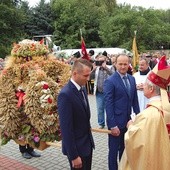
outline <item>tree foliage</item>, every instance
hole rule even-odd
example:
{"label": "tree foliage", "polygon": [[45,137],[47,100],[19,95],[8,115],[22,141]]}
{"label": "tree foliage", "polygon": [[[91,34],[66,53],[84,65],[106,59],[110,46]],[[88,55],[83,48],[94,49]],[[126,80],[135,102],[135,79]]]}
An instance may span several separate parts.
{"label": "tree foliage", "polygon": [[17,41],[21,38],[22,38],[24,33],[23,30],[23,15],[18,6],[20,1],[12,1],[8,0],[6,1],[2,1],[0,4],[0,26],[1,24],[0,31],[1,35],[0,44],[0,57],[4,58],[5,56],[9,54],[10,48],[13,42]]}
{"label": "tree foliage", "polygon": [[54,1],[53,6],[54,13],[56,14],[54,25],[55,29],[54,34],[56,39],[56,43],[61,45],[61,47],[66,48],[79,48],[80,46],[80,29],[82,29],[83,35],[86,41],[86,44],[91,47],[96,47],[101,44],[100,43],[101,41],[98,34],[98,29],[101,17],[103,16],[103,14],[102,10],[93,4],[92,2],[88,3],[85,1],[73,0],[69,0],[66,2],[62,0],[56,0],[58,1]]}
{"label": "tree foliage", "polygon": [[24,12],[26,17],[24,25],[25,25],[25,32],[27,33],[28,37],[33,37],[35,35],[40,35],[53,34],[53,16],[50,4],[49,3],[45,3],[45,0],[41,0],[39,4],[34,8],[29,8],[28,4],[24,2],[22,2],[22,9]]}
{"label": "tree foliage", "polygon": [[142,8],[132,8],[129,6],[124,6],[126,7],[122,7],[116,8],[114,13],[110,16],[103,19],[102,23],[104,23],[105,24],[100,24],[100,34],[101,38],[106,46],[110,46],[114,47],[116,46],[123,47],[129,49],[131,49],[132,40],[134,35],[134,31],[137,31],[137,39],[138,45],[140,50],[151,49],[158,49],[161,47],[160,46],[164,45],[164,48],[168,48],[168,40],[170,40],[170,30],[167,28],[170,27],[170,22],[166,22],[166,19],[164,20],[161,18],[165,11],[162,11],[150,9],[147,10]]}

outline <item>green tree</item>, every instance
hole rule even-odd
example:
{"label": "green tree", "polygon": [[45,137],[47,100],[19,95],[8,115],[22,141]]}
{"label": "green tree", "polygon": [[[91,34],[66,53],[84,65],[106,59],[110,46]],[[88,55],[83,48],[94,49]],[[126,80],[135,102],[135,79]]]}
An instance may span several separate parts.
{"label": "green tree", "polygon": [[113,16],[107,16],[107,17],[103,19],[102,24],[100,24],[100,29],[99,33],[102,40],[105,46],[120,47],[122,47],[131,50],[132,46],[132,42],[135,29],[137,32],[137,41],[138,47],[140,51],[155,49],[159,49],[161,45],[162,44],[166,44],[169,42],[170,38],[169,36],[170,34],[168,27],[170,27],[169,22],[166,22],[162,20],[163,15],[161,14],[164,14],[164,18],[166,18],[165,15],[166,17],[165,11],[156,10],[150,9],[146,10],[146,9],[139,7],[137,7],[131,8],[131,6],[126,5],[128,6],[121,6],[116,9],[112,15]]}
{"label": "green tree", "polygon": [[24,38],[31,38],[35,35],[50,34],[54,35],[54,41],[56,45],[60,45],[62,48],[80,48],[80,29],[82,29],[83,35],[87,48],[104,47],[122,47],[131,50],[135,29],[137,32],[137,43],[139,51],[154,49],[159,49],[163,46],[164,49],[170,48],[170,10],[161,10],[147,9],[140,7],[132,7],[129,5],[117,5],[115,0],[51,0],[50,3],[45,3],[45,0],[41,0],[37,7],[31,8],[28,6],[28,2],[21,0],[0,0],[0,25],[1,23],[0,31],[1,35],[0,44],[0,55],[2,57],[9,53],[13,42],[21,40]]}
{"label": "green tree", "polygon": [[6,0],[8,1],[2,1],[0,4],[0,26],[1,24],[0,31],[1,35],[0,44],[0,57],[4,58],[5,56],[9,54],[11,47],[12,43],[19,40],[23,35],[23,13],[20,11],[19,6],[20,1],[12,1]]}
{"label": "green tree", "polygon": [[24,25],[25,25],[25,31],[29,38],[33,37],[35,35],[40,35],[53,34],[54,29],[53,26],[52,21],[53,23],[53,16],[51,8],[50,3],[45,3],[45,0],[41,0],[37,6],[33,8],[29,8],[28,5],[28,3],[22,3],[22,9],[26,15],[25,15],[26,17]]}
{"label": "green tree", "polygon": [[85,38],[86,46],[89,48],[95,47],[99,47],[102,43],[98,34],[99,22],[100,24],[101,19],[104,15],[105,13],[98,6],[94,5],[93,1],[89,3],[85,1],[73,0],[68,0],[67,2],[63,0],[56,0],[58,1],[53,1],[53,4],[52,4],[54,12],[56,15],[54,25],[55,29],[54,34],[56,38],[55,42],[63,48],[80,48],[80,29],[82,29],[84,40]]}

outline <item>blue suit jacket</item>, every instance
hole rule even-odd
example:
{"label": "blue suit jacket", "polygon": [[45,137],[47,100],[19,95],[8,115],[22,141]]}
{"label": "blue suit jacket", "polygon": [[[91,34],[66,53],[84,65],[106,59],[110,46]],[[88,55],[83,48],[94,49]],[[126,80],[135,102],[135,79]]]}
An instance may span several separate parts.
{"label": "blue suit jacket", "polygon": [[128,77],[131,89],[131,95],[129,96],[126,88],[118,72],[117,71],[107,79],[104,83],[104,94],[106,106],[107,124],[109,129],[113,127],[117,126],[121,129],[125,128],[127,124],[128,120],[130,120],[131,109],[133,106],[133,110],[135,113],[139,113],[139,107],[137,93],[135,80],[132,76],[128,74]]}
{"label": "blue suit jacket", "polygon": [[90,128],[91,128],[90,123],[90,110],[88,101],[87,96],[87,92],[85,95],[87,103],[87,107],[85,104],[82,98],[80,93],[75,86],[70,80],[67,85],[62,89],[58,96],[57,106],[58,108],[59,117],[61,130],[62,138],[62,148],[63,154],[68,156],[69,160],[73,160],[79,156],[89,156],[91,153],[93,146],[94,148],[94,143]]}

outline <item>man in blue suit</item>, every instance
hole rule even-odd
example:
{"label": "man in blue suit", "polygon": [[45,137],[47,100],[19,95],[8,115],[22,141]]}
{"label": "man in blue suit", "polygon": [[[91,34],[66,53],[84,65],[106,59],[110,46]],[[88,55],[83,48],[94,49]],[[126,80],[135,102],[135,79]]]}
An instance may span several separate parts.
{"label": "man in blue suit", "polygon": [[59,94],[58,99],[58,103],[57,103],[59,115],[60,124],[62,137],[62,150],[64,155],[67,155],[70,165],[71,170],[76,169],[90,170],[92,162],[92,151],[94,147],[94,143],[91,131],[90,120],[90,109],[86,91],[84,87],[89,79],[91,71],[92,65],[88,60],[82,59],[77,59],[72,67],[72,75],[70,80],[67,85],[63,88]]}
{"label": "man in blue suit", "polygon": [[124,135],[127,130],[126,126],[128,121],[131,119],[131,113],[133,112],[137,114],[138,112],[139,114],[139,107],[137,95],[136,85],[134,77],[128,74],[127,73],[129,65],[129,58],[126,54],[121,54],[117,56],[116,61],[116,72],[107,79],[106,80],[104,84],[104,94],[106,106],[107,123],[108,129],[112,130],[111,131],[111,135],[110,133],[108,137],[109,153],[108,160],[109,166],[109,170],[117,170],[118,168],[117,160],[118,154],[119,152],[119,161],[121,157],[124,149]]}

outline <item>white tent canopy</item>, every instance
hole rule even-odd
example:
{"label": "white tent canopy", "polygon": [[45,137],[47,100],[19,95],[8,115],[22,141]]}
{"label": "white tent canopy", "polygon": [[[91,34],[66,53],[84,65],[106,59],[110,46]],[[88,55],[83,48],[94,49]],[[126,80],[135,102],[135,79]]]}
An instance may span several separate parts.
{"label": "white tent canopy", "polygon": [[[94,56],[98,55],[99,53],[103,53],[105,51],[110,55],[115,54],[119,54],[124,53],[128,55],[131,55],[131,52],[125,49],[121,48],[92,48],[88,49],[85,50],[87,50],[87,54],[90,50],[94,50]],[[75,53],[79,51],[81,55],[81,49],[66,49],[64,50],[63,50],[55,52],[55,55],[59,57],[62,57],[67,58],[71,56]]]}

